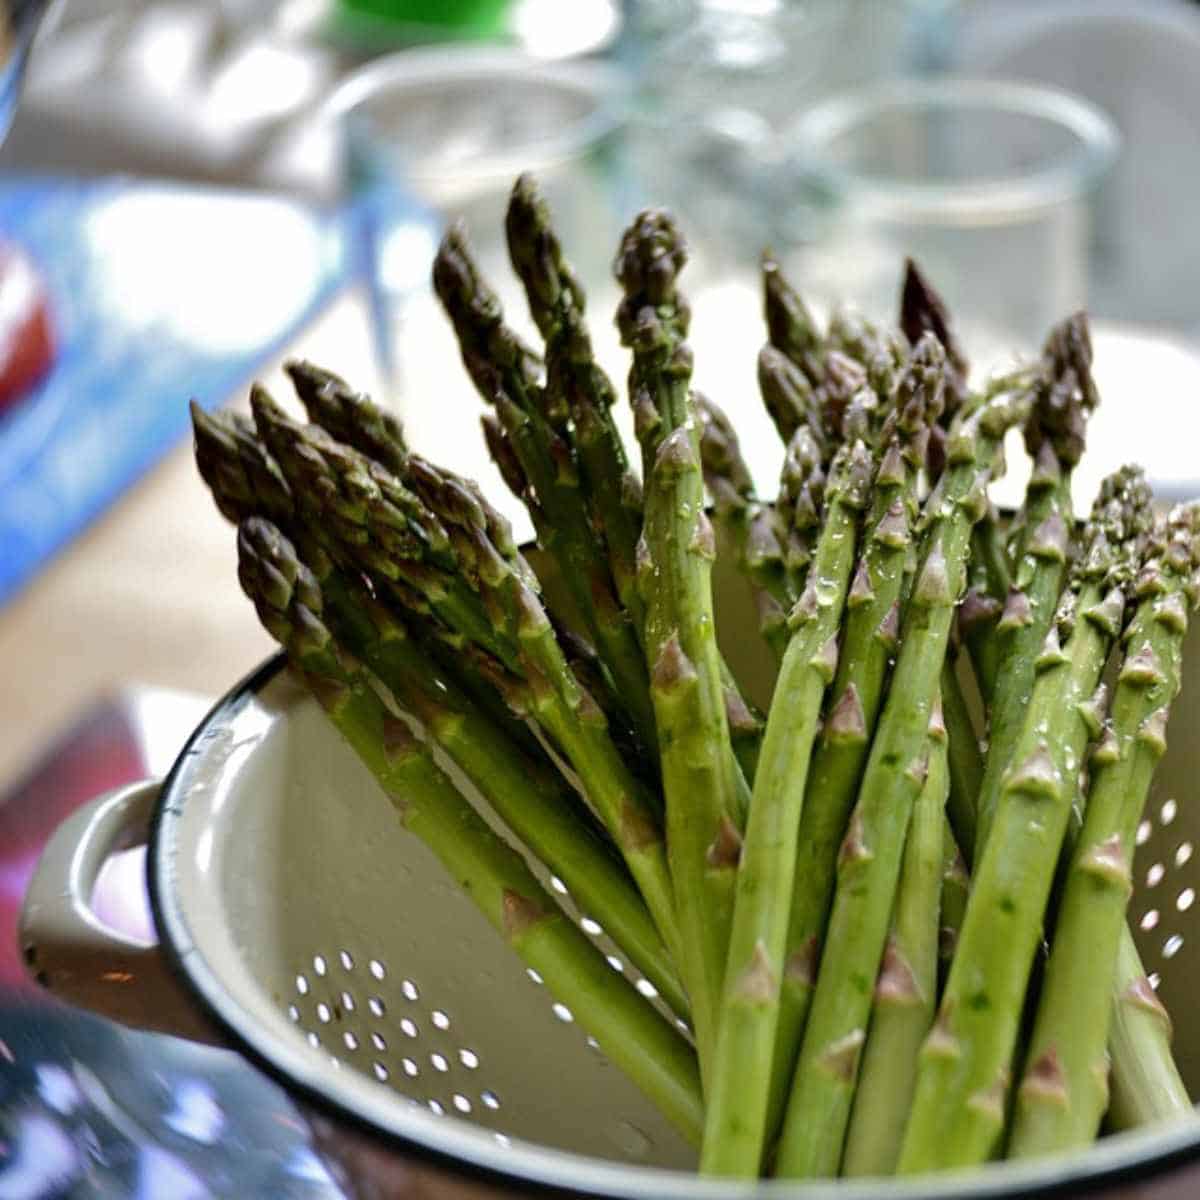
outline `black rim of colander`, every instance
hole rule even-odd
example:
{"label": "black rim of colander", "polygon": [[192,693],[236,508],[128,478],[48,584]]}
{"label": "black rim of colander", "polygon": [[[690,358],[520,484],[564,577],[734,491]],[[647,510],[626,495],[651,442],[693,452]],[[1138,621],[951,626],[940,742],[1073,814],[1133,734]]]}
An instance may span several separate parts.
{"label": "black rim of colander", "polygon": [[488,1143],[470,1124],[448,1116],[433,1123],[397,1104],[381,1118],[349,1098],[337,1098],[341,1076],[328,1074],[322,1079],[310,1058],[279,1039],[267,1038],[227,991],[194,942],[171,882],[177,848],[173,835],[188,801],[187,782],[203,752],[203,742],[271,683],[287,665],[284,654],[267,660],[220,698],[194,730],[163,783],[151,820],[146,868],[150,904],[164,957],[196,1004],[236,1050],[307,1107],[408,1158],[427,1162],[498,1186],[603,1197],[707,1200],[735,1196],[814,1200],[933,1200],[957,1196],[983,1200],[1036,1196],[1102,1196],[1126,1184],[1171,1183],[1164,1175],[1176,1168],[1200,1161],[1200,1131],[1192,1126],[1107,1137],[1085,1157],[1026,1164],[935,1178],[795,1184],[784,1181],[735,1182],[708,1180],[682,1173],[609,1162],[542,1148],[515,1138],[508,1148]]}

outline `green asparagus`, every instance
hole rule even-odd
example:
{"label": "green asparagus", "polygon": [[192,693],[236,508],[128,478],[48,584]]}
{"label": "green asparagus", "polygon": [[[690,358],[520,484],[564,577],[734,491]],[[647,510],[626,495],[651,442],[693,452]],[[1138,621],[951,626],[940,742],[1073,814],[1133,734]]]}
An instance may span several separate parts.
{"label": "green asparagus", "polygon": [[986,489],[994,457],[1007,429],[1024,420],[1032,400],[1027,388],[1000,389],[961,412],[948,441],[948,466],[922,509],[922,554],[901,629],[899,654],[849,826],[839,854],[837,888],[780,1144],[777,1171],[787,1177],[830,1176],[838,1168],[869,1015],[873,984],[882,957],[911,809],[928,775],[927,729],[951,630],[954,608],[964,587],[971,528],[986,510]]}
{"label": "green asparagus", "polygon": [[738,855],[741,808],[715,634],[711,580],[715,546],[713,529],[704,511],[698,421],[690,388],[691,352],[685,340],[690,314],[675,285],[687,252],[672,219],[652,209],[639,215],[625,232],[615,265],[624,296],[617,317],[622,340],[633,352],[629,389],[643,454],[646,496],[639,576],[646,604],[645,646],[661,750],[668,850],[680,932],[681,966],[690,1001],[703,1078],[708,1085],[732,910],[733,877]]}
{"label": "green asparagus", "polygon": [[1127,646],[1113,698],[1110,720],[1092,756],[1091,781],[1082,829],[1076,843],[1060,904],[1008,1148],[1011,1157],[1028,1157],[1075,1148],[1093,1141],[1108,1103],[1108,1066],[1105,1049],[1113,1005],[1106,982],[1113,978],[1132,880],[1134,837],[1154,771],[1166,747],[1166,729],[1170,706],[1180,687],[1182,649],[1200,529],[1200,508],[1191,506],[1174,509],[1168,523],[1156,530],[1160,544],[1137,580],[1139,600],[1126,636]]}
{"label": "green asparagus", "polygon": [[997,1149],[1005,1121],[1011,1066],[1029,976],[1040,940],[1046,904],[1074,799],[1083,753],[1096,720],[1093,698],[1110,647],[1123,628],[1126,592],[1131,585],[1149,522],[1149,494],[1140,472],[1125,468],[1105,481],[1085,530],[1082,552],[1036,665],[1038,672],[992,825],[973,873],[971,891],[956,953],[933,1030],[925,1043],[899,1170],[908,1173],[983,1162]]}

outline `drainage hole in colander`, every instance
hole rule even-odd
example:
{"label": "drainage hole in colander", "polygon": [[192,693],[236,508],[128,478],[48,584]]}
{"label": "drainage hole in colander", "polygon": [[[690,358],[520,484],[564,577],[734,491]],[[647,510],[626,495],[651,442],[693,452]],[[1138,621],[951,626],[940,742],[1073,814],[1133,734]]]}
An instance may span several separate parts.
{"label": "drainage hole in colander", "polygon": [[344,949],[339,952],[339,959],[343,969],[349,972],[353,970],[354,962],[352,955]]}
{"label": "drainage hole in colander", "polygon": [[1178,911],[1184,912],[1190,909],[1195,901],[1196,894],[1193,888],[1189,887],[1182,890],[1176,898],[1176,907]]}
{"label": "drainage hole in colander", "polygon": [[530,967],[525,969],[527,976],[536,984],[540,985],[544,982],[542,976],[534,968]]}
{"label": "drainage hole in colander", "polygon": [[371,959],[368,965],[369,972],[375,979],[382,980],[385,976],[386,970],[383,964],[378,959]]}
{"label": "drainage hole in colander", "polygon": [[552,1011],[557,1018],[565,1023],[571,1023],[574,1019],[572,1012],[568,1007],[560,1002],[555,1002],[552,1006]]}
{"label": "drainage hole in colander", "polygon": [[445,1108],[436,1100],[432,1099],[428,1101],[428,1106],[431,1112],[438,1116],[442,1116],[445,1115]]}
{"label": "drainage hole in colander", "polygon": [[440,1010],[433,1010],[431,1013],[431,1020],[435,1027],[444,1031],[449,1029],[450,1025],[450,1020],[447,1014]]}
{"label": "drainage hole in colander", "polygon": [[647,998],[654,999],[659,995],[658,991],[650,981],[644,978],[639,978],[635,985],[637,991]]}
{"label": "drainage hole in colander", "polygon": [[310,1031],[307,1035],[307,1040],[310,1046],[317,1049],[320,1045],[320,1040],[316,1034]]}
{"label": "drainage hole in colander", "polygon": [[368,999],[368,1009],[376,1017],[383,1017],[386,1011],[386,1007],[381,997],[373,996]]}
{"label": "drainage hole in colander", "polygon": [[1157,926],[1159,919],[1159,915],[1158,911],[1154,909],[1150,909],[1141,917],[1140,926],[1143,931],[1151,931]]}
{"label": "drainage hole in colander", "polygon": [[316,1008],[317,1017],[323,1023],[329,1023],[332,1017],[332,1011],[326,1003],[320,1001]]}
{"label": "drainage hole in colander", "polygon": [[494,1111],[500,1109],[500,1101],[498,1096],[491,1090],[484,1090],[480,1095],[480,1099],[484,1106]]}
{"label": "drainage hole in colander", "polygon": [[417,1039],[419,1031],[417,1025],[410,1019],[406,1017],[399,1022],[399,1027],[404,1034],[410,1038]]}
{"label": "drainage hole in colander", "polygon": [[372,1044],[377,1051],[384,1052],[387,1050],[387,1043],[384,1037],[379,1032],[372,1032],[370,1036]]}
{"label": "drainage hole in colander", "polygon": [[1189,862],[1193,854],[1193,847],[1191,843],[1185,841],[1178,846],[1175,853],[1174,859],[1176,867],[1181,868]]}
{"label": "drainage hole in colander", "polygon": [[1156,887],[1161,881],[1165,874],[1165,867],[1160,861],[1152,865],[1148,870],[1146,876],[1146,883],[1148,887]]}
{"label": "drainage hole in colander", "polygon": [[1178,809],[1177,802],[1173,799],[1168,799],[1162,805],[1160,811],[1160,824],[1164,825],[1168,825],[1172,823],[1177,815]]}
{"label": "drainage hole in colander", "polygon": [[430,1061],[432,1066],[438,1071],[444,1073],[449,1070],[449,1065],[448,1061],[442,1054],[435,1052],[430,1055]]}
{"label": "drainage hole in colander", "polygon": [[300,1013],[299,1010],[295,1004],[289,1004],[287,1011],[290,1019],[294,1022],[299,1022]]}
{"label": "drainage hole in colander", "polygon": [[319,954],[314,956],[313,961],[313,968],[318,977],[324,977],[327,972],[327,966],[325,958]]}
{"label": "drainage hole in colander", "polygon": [[452,1102],[454,1106],[460,1113],[467,1114],[472,1111],[472,1106],[470,1101],[466,1096],[457,1093],[452,1096]]}
{"label": "drainage hole in colander", "polygon": [[561,895],[565,896],[569,895],[568,889],[562,880],[554,874],[550,878],[550,882],[552,889]]}
{"label": "drainage hole in colander", "polygon": [[479,1064],[479,1059],[475,1052],[467,1048],[464,1048],[459,1050],[459,1060],[464,1067],[470,1070],[474,1070],[478,1068]]}
{"label": "drainage hole in colander", "polygon": [[580,926],[583,931],[594,937],[603,936],[603,929],[601,925],[593,919],[585,916],[580,919]]}
{"label": "drainage hole in colander", "polygon": [[1147,980],[1153,990],[1157,990],[1161,981],[1161,976],[1156,972],[1152,972],[1147,976]]}
{"label": "drainage hole in colander", "polygon": [[356,1051],[359,1047],[359,1043],[357,1037],[350,1031],[343,1032],[343,1041],[347,1049],[351,1051]]}
{"label": "drainage hole in colander", "polygon": [[401,991],[405,998],[410,1001],[415,1001],[419,999],[419,991],[416,985],[410,979],[404,979],[401,984]]}
{"label": "drainage hole in colander", "polygon": [[1182,947],[1184,943],[1184,938],[1180,935],[1176,934],[1167,938],[1163,944],[1162,951],[1163,957],[1169,959],[1174,957]]}
{"label": "drainage hole in colander", "polygon": [[375,1061],[372,1065],[376,1078],[382,1082],[386,1082],[389,1077],[389,1073],[387,1067],[379,1061]]}
{"label": "drainage hole in colander", "polygon": [[309,990],[307,978],[302,974],[297,974],[295,982],[297,992],[302,996],[307,995]]}
{"label": "drainage hole in colander", "polygon": [[350,992],[343,990],[341,993],[341,999],[342,1007],[348,1012],[354,1012],[356,1007],[354,999]]}
{"label": "drainage hole in colander", "polygon": [[615,971],[620,973],[624,971],[624,965],[621,959],[614,955],[606,955],[606,960],[611,968]]}
{"label": "drainage hole in colander", "polygon": [[1135,844],[1139,846],[1143,845],[1149,840],[1152,830],[1151,824],[1148,820],[1144,820],[1138,824],[1135,836]]}
{"label": "drainage hole in colander", "polygon": [[417,1063],[410,1058],[405,1057],[401,1059],[401,1065],[406,1075],[412,1078],[416,1078],[419,1074],[419,1068]]}

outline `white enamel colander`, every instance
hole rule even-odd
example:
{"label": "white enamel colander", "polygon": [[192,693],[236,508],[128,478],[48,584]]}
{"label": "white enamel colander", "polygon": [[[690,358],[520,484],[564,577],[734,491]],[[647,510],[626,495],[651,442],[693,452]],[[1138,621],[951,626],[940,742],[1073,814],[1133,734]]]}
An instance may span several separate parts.
{"label": "white enamel colander", "polygon": [[[355,1195],[517,1195],[537,1190],[614,1197],[778,1196],[851,1200],[915,1197],[1118,1196],[1149,1200],[1200,1197],[1200,1126],[1178,1125],[1109,1137],[1074,1157],[905,1181],[728,1184],[695,1177],[695,1152],[616,1069],[567,1008],[507,948],[423,846],[399,826],[389,800],[276,658],[233,689],[196,730],[165,782],[141,784],[98,799],[67,821],[50,842],[27,898],[20,935],[31,972],[62,996],[130,1024],[231,1044],[279,1081],[310,1115],[318,1143]],[[1192,633],[1185,686],[1171,721],[1170,744],[1141,828],[1131,915],[1148,969],[1176,1022],[1175,1050],[1188,1087],[1200,1095],[1200,1013],[1194,999],[1200,976],[1200,809],[1190,794],[1200,769],[1200,636]],[[102,862],[116,850],[148,838],[148,884],[159,941],[146,946],[102,926],[89,903]],[[768,680],[744,587],[718,570],[718,602],[725,652],[743,679]],[[649,987],[605,944],[614,964],[645,992]]]}

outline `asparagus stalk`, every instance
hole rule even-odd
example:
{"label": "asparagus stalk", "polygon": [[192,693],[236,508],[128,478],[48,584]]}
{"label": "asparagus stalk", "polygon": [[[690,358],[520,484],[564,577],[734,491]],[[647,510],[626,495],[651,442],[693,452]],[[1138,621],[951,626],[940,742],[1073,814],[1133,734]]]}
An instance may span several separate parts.
{"label": "asparagus stalk", "polygon": [[340,650],[323,621],[321,588],[273,525],[260,518],[250,518],[239,527],[239,577],[267,629],[286,649],[291,661],[333,723],[387,792],[405,828],[425,843],[523,961],[531,965],[599,1042],[607,1055],[690,1137],[698,1136],[702,1111],[695,1061],[688,1045],[633,989],[616,982],[603,956],[547,896],[520,856],[486,826],[402,720],[391,715],[365,676]]}
{"label": "asparagus stalk", "polygon": [[760,631],[779,658],[787,644],[786,614],[797,600],[785,567],[783,546],[786,538],[774,506],[758,500],[731,421],[715,403],[697,394],[697,411],[701,424],[700,451],[705,484],[712,501],[712,516],[720,548],[728,551],[753,588],[760,619]]}
{"label": "asparagus stalk", "polygon": [[943,667],[941,684],[944,719],[948,734],[948,765],[950,785],[947,812],[955,841],[970,862],[976,842],[977,807],[983,773],[983,760],[977,733],[960,686],[954,663],[948,658]]}
{"label": "asparagus stalk", "polygon": [[[571,672],[533,587],[534,578],[496,515],[480,503],[475,491],[412,454],[406,461],[406,485],[316,430],[296,425],[260,389],[251,396],[257,424],[301,506],[301,516],[337,540],[338,548],[383,584],[397,578],[419,591],[449,628],[507,668],[511,702],[545,729],[576,771],[588,800],[617,844],[668,947],[674,952],[675,926],[671,888],[653,794],[634,775],[616,749],[599,706]],[[408,590],[389,594],[403,605],[409,602]],[[436,535],[436,553],[426,541]]]}
{"label": "asparagus stalk", "polygon": [[934,481],[940,476],[945,465],[946,437],[953,421],[968,399],[969,363],[961,344],[954,333],[946,304],[910,257],[905,262],[905,271],[902,285],[899,318],[900,330],[914,346],[926,333],[932,333],[947,352],[947,385],[943,420],[931,433],[929,452],[929,470]]}
{"label": "asparagus stalk", "polygon": [[1037,663],[1038,673],[992,825],[976,865],[959,943],[933,1030],[923,1047],[917,1087],[899,1165],[902,1174],[983,1162],[997,1149],[1004,1127],[1012,1061],[1031,969],[1039,945],[1046,904],[1073,803],[1081,761],[1095,718],[1091,703],[1110,646],[1123,627],[1125,600],[1148,524],[1149,493],[1141,473],[1127,467],[1105,481],[1085,531],[1083,552]]}
{"label": "asparagus stalk", "polygon": [[[311,558],[314,552],[338,558],[337,541],[324,535],[322,523],[301,521],[288,483],[249,419],[231,411],[208,413],[193,402],[192,409],[196,462],[220,512],[235,524],[252,515],[269,517]],[[524,721],[516,717],[496,693],[495,687],[472,668],[470,660],[455,649],[451,654],[437,636],[431,636],[425,619],[418,623],[427,652],[490,719],[502,728],[509,740],[532,756],[545,758],[539,744]],[[343,571],[355,569],[344,554],[339,564]]]}
{"label": "asparagus stalk", "polygon": [[943,847],[941,909],[939,935],[939,992],[945,981],[957,947],[970,888],[970,880],[964,855],[955,838],[952,824],[947,820],[943,833]]}
{"label": "asparagus stalk", "polygon": [[931,336],[917,345],[897,391],[894,421],[876,477],[871,511],[848,601],[841,651],[831,693],[831,707],[812,762],[800,824],[772,1076],[768,1131],[776,1130],[792,1076],[815,979],[816,960],[833,893],[839,844],[845,832],[883,698],[887,674],[896,651],[906,563],[910,552],[910,527],[916,516],[918,480],[929,430],[941,410],[944,354]]}
{"label": "asparagus stalk", "polygon": [[915,1082],[919,1049],[931,1025],[937,1001],[940,901],[944,854],[945,804],[949,786],[946,730],[936,706],[930,724],[929,770],[912,815],[897,892],[892,927],[875,987],[873,1012],[843,1156],[842,1173],[848,1176],[893,1174]]}
{"label": "asparagus stalk", "polygon": [[[514,832],[546,866],[560,876],[583,911],[598,921],[676,1012],[686,1015],[687,1002],[662,940],[632,882],[580,816],[573,791],[544,757],[530,755],[526,739],[513,737],[511,724],[481,710],[452,674],[434,664],[427,647],[417,643],[402,622],[335,563],[311,534],[306,535],[303,556],[323,588],[328,618],[346,647],[367,665],[403,705],[409,708]],[[235,523],[269,511],[285,529],[296,525],[290,490],[279,469],[237,414],[208,414],[194,407],[197,458],[221,511]],[[291,552],[285,541],[280,552]]]}
{"label": "asparagus stalk", "polygon": [[1097,398],[1090,376],[1091,350],[1085,316],[1077,313],[1052,331],[1044,355],[1046,377],[1039,388],[1038,400],[1025,427],[1025,443],[1034,463],[1024,504],[1024,533],[1015,578],[991,644],[999,651],[989,714],[989,747],[978,799],[979,845],[984,847],[1035,682],[1035,662],[1053,623],[1055,610],[1067,572],[1067,550],[1072,520],[1071,477],[1084,449],[1087,417]]}
{"label": "asparagus stalk", "polygon": [[797,847],[797,829],[823,695],[836,670],[838,629],[854,562],[858,525],[870,492],[871,454],[862,441],[856,441],[835,455],[826,496],[826,517],[812,565],[810,583],[796,610],[797,625],[784,657],[771,708],[737,878],[735,905],[716,1049],[708,1079],[706,1124],[701,1161],[702,1173],[753,1178],[759,1174],[766,1136],[771,1074]]}
{"label": "asparagus stalk", "polygon": [[668,215],[652,210],[639,215],[623,236],[615,268],[625,294],[617,316],[622,339],[634,352],[630,384],[646,478],[645,515],[639,576],[646,604],[645,645],[661,751],[668,849],[682,946],[681,968],[690,999],[703,1078],[708,1079],[732,912],[733,875],[737,860],[740,806],[714,624],[710,569],[716,551],[712,527],[704,512],[697,413],[690,388],[691,352],[685,341],[690,314],[675,285],[686,258],[685,244]]}
{"label": "asparagus stalk", "polygon": [[1132,938],[1126,926],[1118,944],[1114,986],[1110,995],[1112,1011],[1108,1045],[1112,1061],[1111,1090],[1106,1122],[1113,1128],[1121,1130],[1168,1121],[1195,1118],[1195,1108],[1178,1070],[1170,1048],[1172,1029],[1170,1017],[1147,977]]}
{"label": "asparagus stalk", "polygon": [[285,370],[311,421],[323,428],[334,438],[353,447],[378,462],[395,475],[402,475],[408,451],[402,428],[398,420],[363,393],[354,392],[344,379],[330,371],[304,360],[291,360],[285,364]]}
{"label": "asparagus stalk", "polygon": [[584,318],[585,293],[564,255],[547,208],[530,174],[516,180],[505,219],[510,259],[524,287],[531,313],[546,343],[548,403],[566,417],[573,430],[573,441],[583,475],[584,493],[592,525],[602,535],[618,597],[639,632],[644,622],[644,607],[637,587],[636,546],[642,524],[641,485],[628,463],[623,442],[611,415],[616,390],[595,359]]}
{"label": "asparagus stalk", "polygon": [[[760,395],[781,439],[786,446],[800,427],[806,427],[823,445],[825,432],[816,392],[808,377],[775,345],[769,343],[761,349],[758,359],[757,370]],[[822,451],[822,461],[829,456]]]}
{"label": "asparagus stalk", "polygon": [[1088,1145],[1096,1136],[1108,1102],[1108,1064],[1105,1051],[1113,1004],[1107,982],[1114,977],[1128,899],[1131,892],[1134,836],[1158,761],[1164,752],[1169,709],[1180,687],[1182,650],[1200,530],[1200,507],[1175,508],[1167,525],[1155,531],[1161,543],[1138,579],[1139,601],[1127,634],[1127,647],[1113,698],[1110,721],[1092,759],[1091,783],[1081,835],[1077,838],[1062,895],[1023,1078],[1017,1093],[1015,1120],[1008,1151],[1011,1157],[1030,1157]]}
{"label": "asparagus stalk", "polygon": [[769,344],[774,347],[801,371],[813,389],[823,381],[825,348],[823,335],[799,294],[785,277],[777,260],[768,250],[761,258],[765,323],[767,327]]}
{"label": "asparagus stalk", "polygon": [[446,234],[434,263],[433,285],[454,327],[466,368],[482,398],[494,407],[538,504],[530,510],[541,546],[557,560],[563,579],[647,750],[653,753],[656,743],[647,672],[633,619],[620,605],[603,538],[598,538],[583,493],[575,450],[567,435],[567,415],[554,409],[552,399],[538,381],[537,360],[504,322],[499,300],[478,272],[462,229],[456,226]]}
{"label": "asparagus stalk", "polygon": [[777,1169],[782,1176],[832,1176],[839,1163],[871,1005],[872,986],[881,962],[911,810],[928,773],[926,734],[951,631],[954,608],[963,589],[971,528],[986,509],[986,488],[993,459],[1007,429],[1025,418],[1032,399],[1026,388],[998,392],[961,413],[948,445],[948,467],[924,505],[921,561],[901,628],[900,650],[847,833],[839,853],[837,886],[818,976],[781,1137]]}
{"label": "asparagus stalk", "polygon": [[[567,422],[558,426],[572,444],[582,471],[583,490],[592,525],[605,544],[617,593],[639,639],[646,614],[636,578],[636,549],[643,522],[642,486],[629,466],[621,437],[611,414],[616,391],[595,360],[584,318],[585,294],[565,257],[551,222],[549,211],[531,176],[523,174],[515,184],[505,220],[511,261],[524,286],[530,311],[546,343],[547,380],[545,389],[548,407]],[[752,779],[763,723],[743,696],[732,673],[722,661],[722,678],[735,755],[746,777]]]}
{"label": "asparagus stalk", "polygon": [[534,856],[561,878],[582,913],[596,920],[678,1014],[687,1016],[687,1000],[666,948],[640,895],[620,861],[579,817],[569,784],[546,764],[526,754],[458,688],[453,679],[436,668],[399,619],[360,588],[351,588],[328,561],[316,560],[313,570],[323,589],[330,624],[348,650],[365,663],[404,709],[412,713]]}

